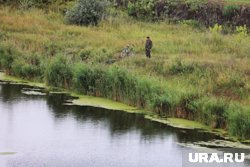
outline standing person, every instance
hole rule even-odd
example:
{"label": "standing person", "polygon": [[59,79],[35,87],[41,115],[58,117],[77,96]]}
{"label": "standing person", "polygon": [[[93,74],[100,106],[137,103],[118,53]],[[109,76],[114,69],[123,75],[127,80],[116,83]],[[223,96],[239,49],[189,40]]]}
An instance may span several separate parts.
{"label": "standing person", "polygon": [[146,56],[147,58],[151,58],[151,52],[152,46],[153,44],[151,39],[149,38],[151,37],[147,37],[146,43],[145,44],[145,48]]}

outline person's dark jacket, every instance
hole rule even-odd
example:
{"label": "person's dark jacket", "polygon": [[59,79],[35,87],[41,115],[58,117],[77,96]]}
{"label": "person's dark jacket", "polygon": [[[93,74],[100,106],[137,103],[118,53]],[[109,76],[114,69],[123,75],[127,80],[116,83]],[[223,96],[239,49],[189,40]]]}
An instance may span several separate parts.
{"label": "person's dark jacket", "polygon": [[151,50],[153,45],[151,39],[147,39],[146,41],[145,48],[147,50]]}

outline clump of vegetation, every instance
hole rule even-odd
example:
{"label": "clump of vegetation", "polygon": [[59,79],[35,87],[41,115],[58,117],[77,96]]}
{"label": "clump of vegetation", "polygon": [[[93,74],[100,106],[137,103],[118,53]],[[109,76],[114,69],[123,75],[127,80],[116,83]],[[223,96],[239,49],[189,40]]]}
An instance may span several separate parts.
{"label": "clump of vegetation", "polygon": [[228,118],[228,129],[231,134],[237,136],[242,139],[249,139],[250,137],[250,125],[249,127],[250,121],[250,108],[248,107],[242,107],[241,105],[237,104],[231,104],[227,112]]}
{"label": "clump of vegetation", "polygon": [[222,76],[220,76],[217,78],[216,85],[214,88],[214,92],[216,95],[223,96],[226,98],[233,99],[242,99],[248,96],[249,90],[247,87],[246,80],[244,77],[244,76],[234,73],[231,72],[231,74],[225,74]]}
{"label": "clump of vegetation", "polygon": [[230,19],[236,16],[240,10],[240,6],[239,5],[229,4],[230,5],[225,5],[223,8],[222,14],[224,14],[222,15],[228,19]]}
{"label": "clump of vegetation", "polygon": [[166,94],[166,93],[162,95],[155,98],[154,98],[152,103],[153,105],[154,111],[158,113],[159,115],[167,117],[173,117],[175,116],[175,112],[174,112],[176,105],[175,107],[176,103],[175,98],[169,94]]}
{"label": "clump of vegetation", "polygon": [[209,27],[209,29],[211,33],[216,35],[217,34],[222,32],[222,27],[223,29],[222,25],[216,24],[212,27]]}
{"label": "clump of vegetation", "polygon": [[4,70],[5,68],[5,70],[7,74],[11,74],[12,64],[14,61],[16,54],[16,52],[15,54],[11,47],[5,48],[0,46],[0,65]]}
{"label": "clump of vegetation", "polygon": [[182,20],[178,22],[183,25],[192,26],[194,28],[200,29],[204,28],[204,24],[203,26],[199,21],[195,20]]}
{"label": "clump of vegetation", "polygon": [[140,0],[133,2],[134,3],[130,2],[128,4],[128,14],[131,16],[137,17],[143,19],[147,19],[151,18],[152,19],[154,17],[155,13],[154,9],[155,7],[155,1],[153,0]]}
{"label": "clump of vegetation", "polygon": [[197,120],[201,122],[214,128],[221,128],[229,130],[229,133],[242,139],[247,139],[249,138],[250,130],[249,123],[250,125],[250,111],[249,107],[244,106],[244,107],[236,103],[229,104],[224,100],[220,98],[218,99],[219,98],[203,97],[205,98],[198,99],[190,103],[189,108],[191,110],[195,113],[195,120]]}
{"label": "clump of vegetation", "polygon": [[104,15],[107,5],[107,1],[97,0],[78,0],[74,7],[68,11],[66,13],[66,17],[65,15],[66,22],[70,24],[83,25],[97,25],[98,23]]}
{"label": "clump of vegetation", "polygon": [[195,64],[191,64],[183,63],[181,60],[177,59],[175,64],[173,64],[169,70],[170,72],[170,74],[174,75],[181,74],[185,74],[192,73],[195,69],[196,64],[195,66]]}
{"label": "clump of vegetation", "polygon": [[203,7],[207,2],[207,0],[184,0],[187,5],[189,6],[191,11],[197,11]]}
{"label": "clump of vegetation", "polygon": [[123,101],[129,104],[134,105],[138,107],[151,107],[151,102],[154,98],[160,92],[160,88],[153,85],[152,81],[145,79],[140,79],[134,76],[129,74],[127,70],[121,68],[115,67],[109,69],[103,68],[103,69],[96,67],[91,66],[84,64],[77,64],[74,69],[74,88],[79,91],[86,94],[105,97],[113,99],[117,101]]}
{"label": "clump of vegetation", "polygon": [[43,0],[19,0],[20,6],[21,8],[26,9],[32,7],[36,7],[40,6],[44,3]]}
{"label": "clump of vegetation", "polygon": [[128,1],[127,9],[129,15],[137,18],[150,21],[154,20],[170,20],[174,22],[178,21],[187,20],[196,20],[208,27],[213,25],[217,23],[231,27],[232,30],[236,26],[242,25],[246,24],[249,28],[250,26],[247,20],[247,15],[245,11],[241,12],[240,13],[242,6],[234,3],[225,3],[221,1],[197,0],[137,0],[133,1]]}
{"label": "clump of vegetation", "polygon": [[23,61],[17,60],[16,62],[15,60],[12,66],[12,70],[14,75],[17,76],[21,77],[22,78],[31,79],[36,78],[40,76],[42,76],[42,72],[39,66],[34,64],[30,64]]}
{"label": "clump of vegetation", "polygon": [[222,99],[208,97],[204,97],[191,102],[188,107],[191,110],[195,113],[195,119],[200,121],[201,122],[214,128],[225,128],[226,126],[226,112],[228,107],[226,102]]}
{"label": "clump of vegetation", "polygon": [[52,86],[69,88],[71,85],[72,80],[73,76],[72,68],[70,64],[67,60],[67,59],[61,56],[58,56],[53,59],[52,60],[46,69],[46,74],[45,72],[46,78],[46,80],[48,84],[52,85]]}
{"label": "clump of vegetation", "polygon": [[246,26],[246,25],[242,26],[237,26],[236,28],[236,32],[238,35],[246,37],[248,34],[248,30]]}
{"label": "clump of vegetation", "polygon": [[104,72],[99,70],[98,72],[96,68],[90,68],[87,66],[83,64],[77,64],[74,69],[74,88],[78,90],[80,92],[90,95],[96,95],[96,91],[99,90],[100,92],[101,85],[102,83],[105,78],[105,74]]}

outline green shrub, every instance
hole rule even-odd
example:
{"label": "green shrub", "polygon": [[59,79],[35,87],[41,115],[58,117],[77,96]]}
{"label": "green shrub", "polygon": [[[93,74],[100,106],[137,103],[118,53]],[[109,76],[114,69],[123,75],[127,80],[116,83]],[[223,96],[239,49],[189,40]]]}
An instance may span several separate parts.
{"label": "green shrub", "polygon": [[13,75],[28,79],[29,79],[42,76],[42,72],[39,66],[37,65],[28,63],[24,61],[16,59],[18,60],[14,61],[14,62],[12,66]]}
{"label": "green shrub", "polygon": [[136,16],[137,15],[137,11],[136,6],[134,3],[130,2],[128,4],[127,11],[130,16]]}
{"label": "green shrub", "polygon": [[116,100],[123,101],[127,102],[128,103],[132,101],[135,92],[136,80],[131,76],[130,76],[126,70],[117,68],[118,67],[114,67],[110,69],[95,67],[83,64],[78,64],[74,69],[74,86],[77,90],[86,94],[103,96],[104,97],[112,98]]}
{"label": "green shrub", "polygon": [[155,97],[157,98],[151,99],[153,100],[152,103],[154,111],[163,116],[173,117],[174,116],[174,112],[173,111],[175,106],[175,102],[173,97],[166,93],[160,96]]}
{"label": "green shrub", "polygon": [[54,58],[48,66],[46,70],[46,79],[48,84],[53,86],[60,87],[64,87],[69,88],[71,85],[73,77],[73,74],[72,69],[67,60],[67,59],[61,56],[58,56]]}
{"label": "green shrub", "polygon": [[108,74],[107,76],[109,83],[106,84],[111,85],[112,92],[112,96],[117,100],[123,100],[129,102],[133,101],[133,100],[135,96],[137,81],[137,80],[132,78],[134,77],[126,70],[125,69],[114,66],[108,70]]}
{"label": "green shrub", "polygon": [[225,5],[223,8],[222,14],[224,14],[222,15],[228,19],[232,19],[232,17],[236,16],[240,9],[240,6],[232,4],[228,4],[230,5]]}
{"label": "green shrub", "polygon": [[155,86],[153,82],[147,79],[141,78],[140,79],[132,75],[126,70],[115,66],[111,68],[107,69],[108,68],[95,67],[84,64],[77,64],[74,69],[74,88],[80,92],[91,95],[95,95],[110,98],[118,101],[122,101],[128,104],[134,105],[140,107],[151,107],[152,102],[156,97],[160,95],[162,91],[160,87]]}
{"label": "green shrub", "polygon": [[193,101],[188,105],[188,109],[193,111],[195,114],[195,120],[196,118],[198,122],[199,121],[214,128],[225,128],[226,124],[225,122],[226,120],[226,112],[228,107],[226,102],[224,100],[216,98],[210,97],[205,97]]}
{"label": "green shrub", "polygon": [[227,112],[228,116],[228,129],[230,134],[236,136],[237,136],[243,139],[249,139],[250,137],[250,108],[244,107],[238,104],[231,104],[230,107]]}
{"label": "green shrub", "polygon": [[107,1],[95,0],[78,0],[75,6],[70,10],[66,12],[66,17],[65,15],[66,22],[70,24],[83,25],[97,25],[100,20],[104,14],[106,10],[107,5]]}
{"label": "green shrub", "polygon": [[128,3],[128,7],[127,11],[130,16],[133,16],[141,19],[145,19],[149,20],[154,18],[155,14],[154,10],[155,6],[155,1],[153,0],[138,0],[132,3],[133,2],[130,2]]}
{"label": "green shrub", "polygon": [[97,82],[102,78],[103,74],[102,70],[97,72],[97,69],[94,67],[91,68],[84,64],[79,64],[75,66],[74,71],[74,88],[75,88],[79,91],[86,94],[92,95],[96,93],[97,89]]}
{"label": "green shrub", "polygon": [[7,74],[10,74],[11,72],[12,65],[14,61],[15,57],[14,54],[15,56],[15,54],[12,48],[10,47],[8,48],[0,47],[0,61],[1,69],[2,67],[5,71],[6,69]]}
{"label": "green shrub", "polygon": [[197,10],[207,3],[207,0],[185,0],[185,3],[189,5],[190,9],[190,10],[195,11]]}
{"label": "green shrub", "polygon": [[211,97],[205,97],[194,101],[189,105],[189,109],[194,111],[196,114],[195,118],[199,121],[206,124],[206,125],[211,125],[215,128],[227,128],[230,134],[239,137],[243,139],[249,139],[250,137],[250,108],[248,107],[243,107],[242,105],[238,104],[232,104],[231,102],[230,106],[225,100]]}

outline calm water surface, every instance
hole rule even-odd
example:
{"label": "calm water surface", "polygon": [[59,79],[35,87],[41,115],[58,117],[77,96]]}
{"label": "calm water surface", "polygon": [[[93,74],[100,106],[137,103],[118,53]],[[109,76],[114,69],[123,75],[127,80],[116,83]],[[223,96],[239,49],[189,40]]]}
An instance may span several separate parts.
{"label": "calm water surface", "polygon": [[[0,84],[0,167],[168,167],[182,167],[182,152],[191,149],[182,146],[178,143],[190,143],[198,141],[207,141],[218,138],[211,134],[198,132],[193,130],[185,130],[175,129],[162,124],[147,120],[141,115],[90,107],[85,107],[64,105],[65,101],[70,98],[65,95],[60,94],[54,95],[38,96],[22,94],[22,91],[30,87],[20,85]],[[249,166],[246,162],[243,166]]]}

